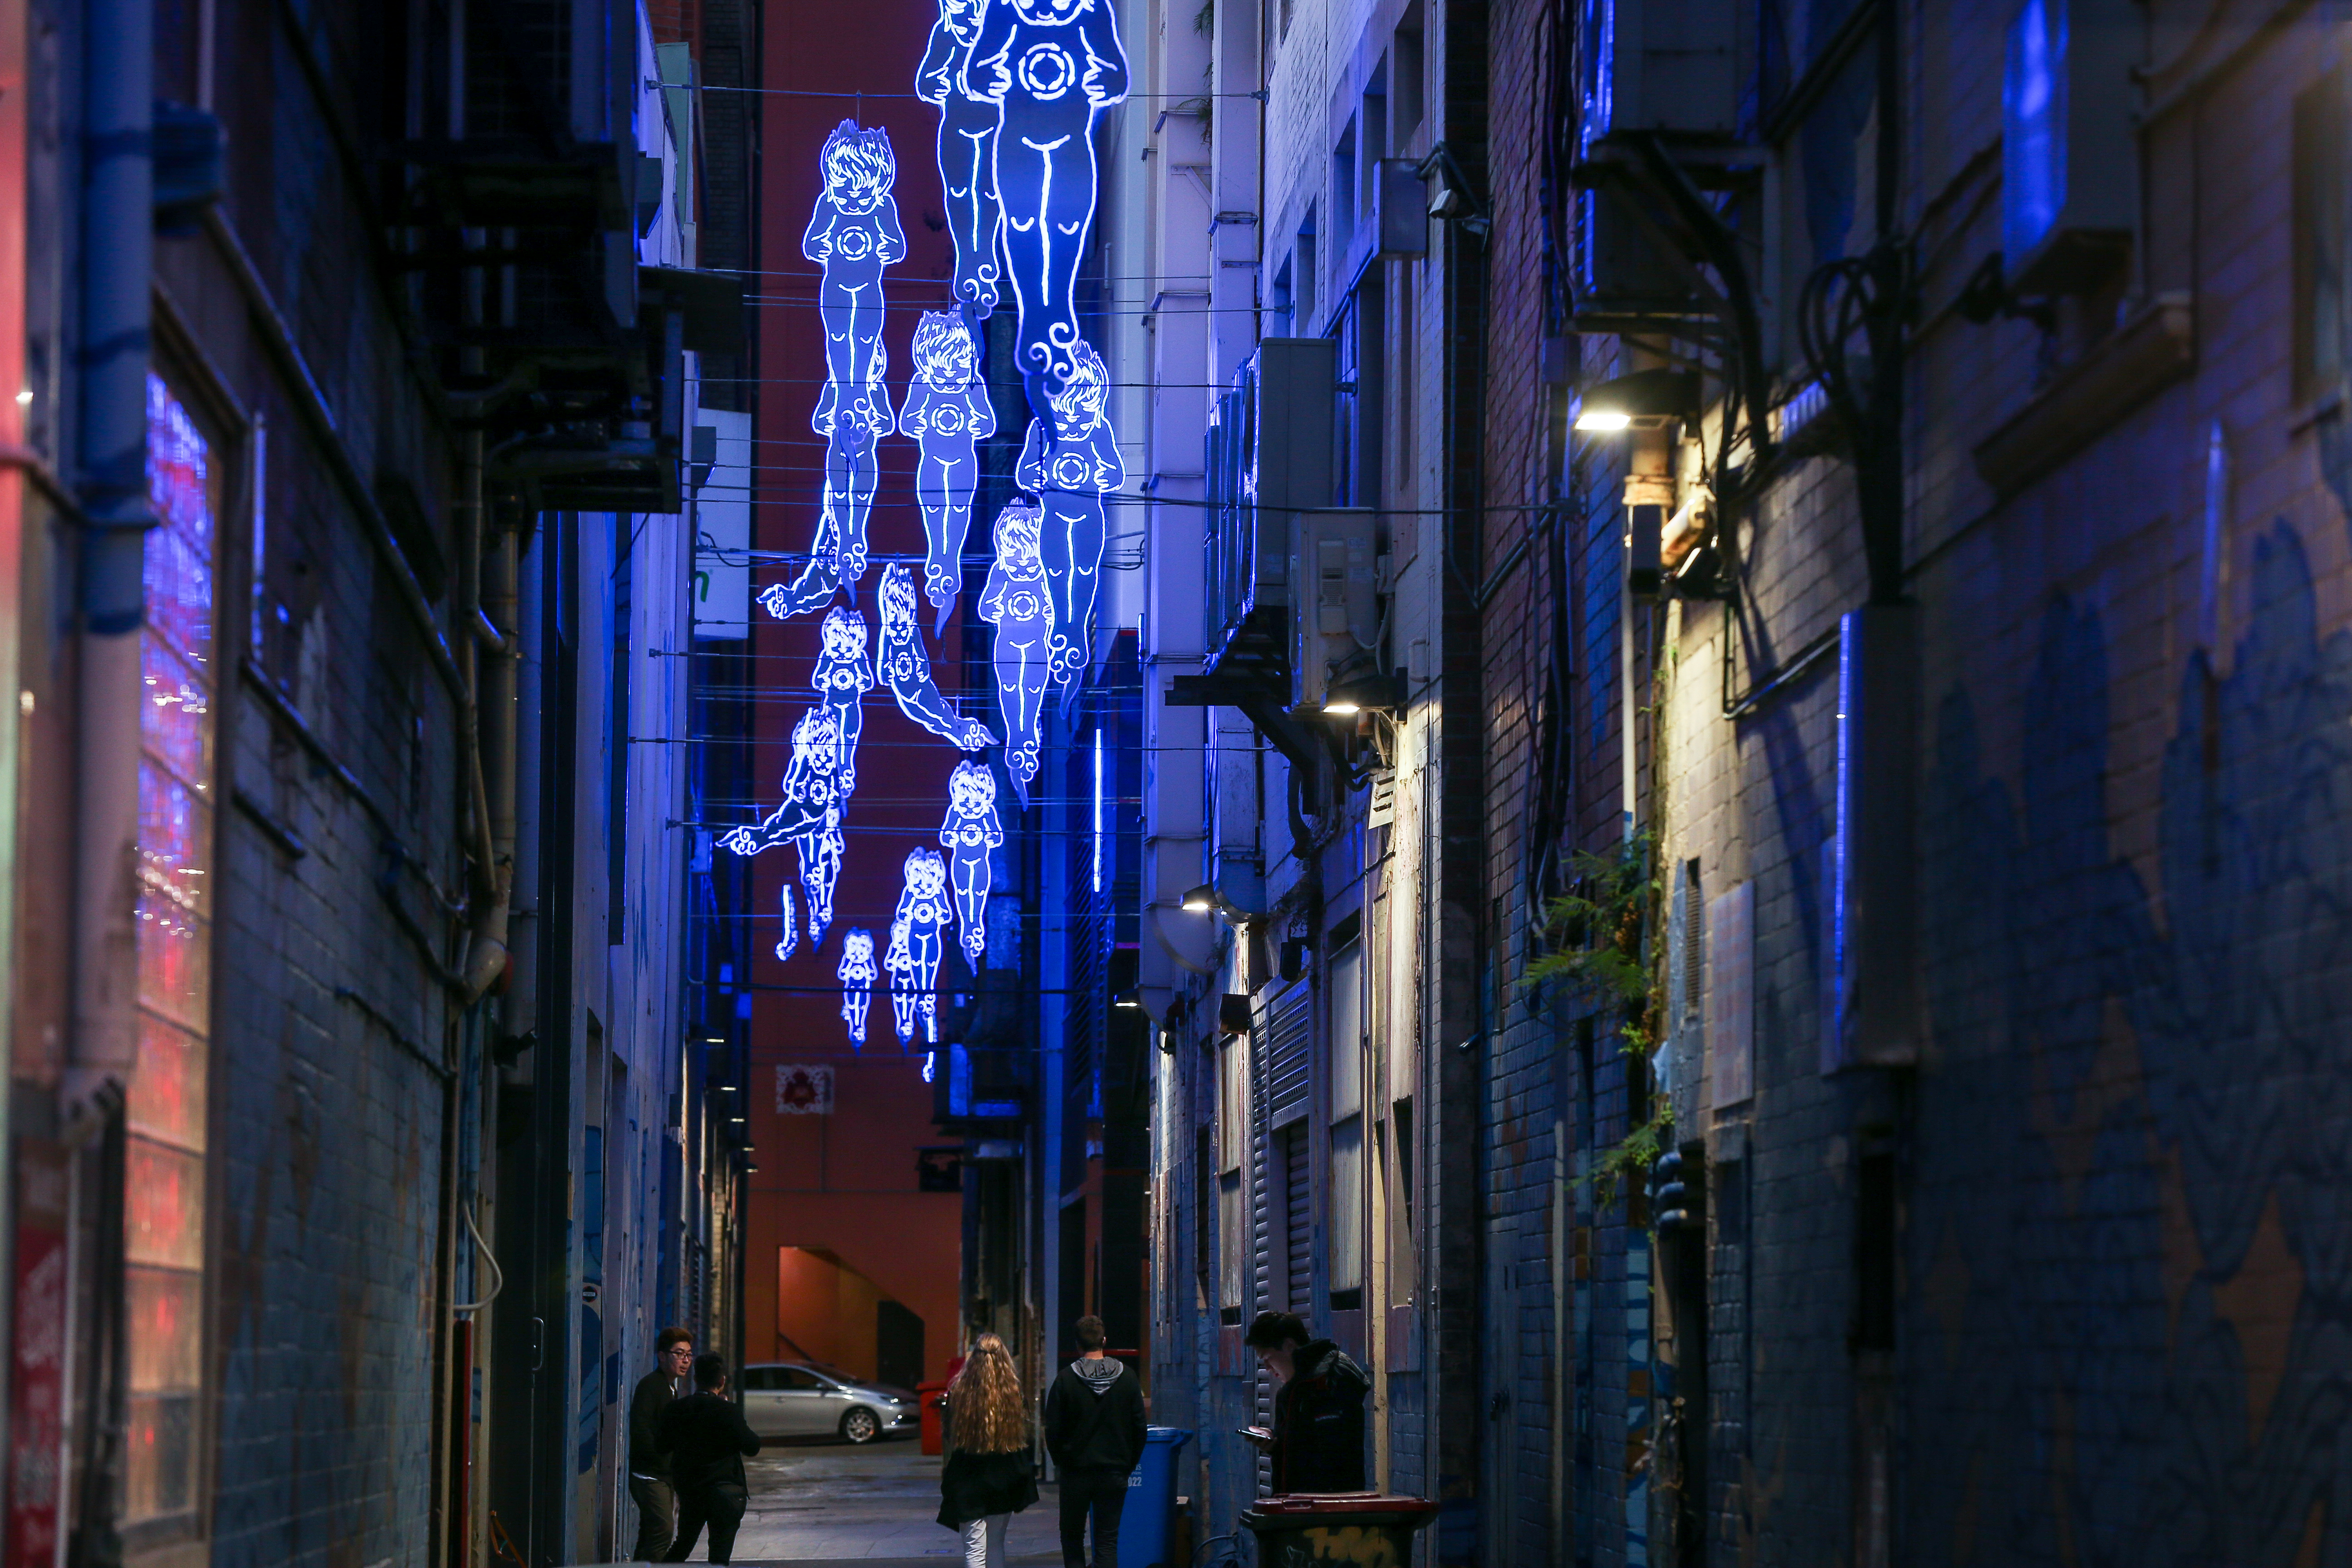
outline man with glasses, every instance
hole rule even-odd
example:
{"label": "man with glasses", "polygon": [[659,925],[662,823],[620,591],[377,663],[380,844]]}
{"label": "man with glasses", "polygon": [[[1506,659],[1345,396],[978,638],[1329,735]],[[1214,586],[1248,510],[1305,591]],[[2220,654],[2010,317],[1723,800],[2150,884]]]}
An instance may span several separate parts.
{"label": "man with glasses", "polygon": [[660,1439],[661,1417],[673,1401],[686,1392],[695,1358],[691,1333],[682,1327],[666,1328],[657,1338],[656,1368],[638,1382],[630,1406],[629,1492],[640,1513],[634,1561],[660,1562],[671,1545],[676,1517],[676,1496],[671,1476],[670,1457]]}

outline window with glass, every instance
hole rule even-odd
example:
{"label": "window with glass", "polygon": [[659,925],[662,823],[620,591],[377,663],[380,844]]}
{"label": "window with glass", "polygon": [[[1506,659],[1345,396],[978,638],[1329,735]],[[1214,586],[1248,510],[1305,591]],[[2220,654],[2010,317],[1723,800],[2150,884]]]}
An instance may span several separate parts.
{"label": "window with glass", "polygon": [[150,500],[157,523],[145,542],[138,926],[139,1055],[127,1101],[125,1257],[128,1310],[128,1415],[124,1521],[132,1525],[193,1515],[198,1506],[203,1372],[206,1096],[211,994],[210,875],[213,865],[214,535],[226,468],[195,419],[162,377],[150,375],[148,400]]}
{"label": "window with glass", "polygon": [[1332,1309],[1339,1311],[1361,1307],[1364,1216],[1363,1161],[1363,1120],[1362,943],[1351,942],[1335,954],[1329,966],[1331,1219],[1328,1262]]}

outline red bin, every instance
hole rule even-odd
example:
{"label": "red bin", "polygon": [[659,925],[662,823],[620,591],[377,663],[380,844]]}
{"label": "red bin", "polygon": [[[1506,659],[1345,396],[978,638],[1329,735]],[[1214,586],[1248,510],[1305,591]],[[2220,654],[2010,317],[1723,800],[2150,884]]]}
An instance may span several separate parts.
{"label": "red bin", "polygon": [[949,1384],[943,1382],[919,1384],[919,1388],[920,1424],[920,1447],[922,1454],[933,1456],[942,1455],[944,1447],[944,1414],[945,1394]]}

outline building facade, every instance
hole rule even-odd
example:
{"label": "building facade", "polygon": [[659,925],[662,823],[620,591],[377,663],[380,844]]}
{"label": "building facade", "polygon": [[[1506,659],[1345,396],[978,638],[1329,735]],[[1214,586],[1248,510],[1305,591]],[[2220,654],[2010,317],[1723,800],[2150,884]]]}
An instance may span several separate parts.
{"label": "building facade", "polygon": [[0,11],[8,109],[0,337],[11,370],[5,462],[8,815],[7,1563],[466,1563],[610,1558],[626,1531],[625,1398],[667,1320],[727,1348],[741,1153],[688,1040],[687,761],[691,560],[686,509],[700,354],[742,357],[739,279],[696,268],[707,168],[742,170],[743,117],[710,158],[695,64],[723,6],[659,34],[637,6],[535,6],[509,31],[481,7],[164,7],[131,1]]}

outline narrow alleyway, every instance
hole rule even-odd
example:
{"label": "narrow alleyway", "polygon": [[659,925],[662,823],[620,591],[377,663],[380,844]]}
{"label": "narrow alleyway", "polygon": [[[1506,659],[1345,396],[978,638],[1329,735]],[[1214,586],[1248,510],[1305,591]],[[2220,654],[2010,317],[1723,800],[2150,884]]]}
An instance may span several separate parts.
{"label": "narrow alleyway", "polygon": [[[895,1441],[857,1447],[837,1443],[772,1445],[745,1466],[752,1499],[732,1554],[736,1564],[856,1563],[879,1568],[883,1565],[961,1561],[959,1539],[936,1522],[940,1459],[923,1455],[914,1441]],[[1008,1556],[1014,1564],[1058,1561],[1055,1489],[1044,1487],[1039,1503],[1015,1516],[1007,1539]],[[696,1561],[706,1558],[708,1547],[697,1546]]]}

